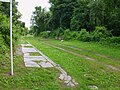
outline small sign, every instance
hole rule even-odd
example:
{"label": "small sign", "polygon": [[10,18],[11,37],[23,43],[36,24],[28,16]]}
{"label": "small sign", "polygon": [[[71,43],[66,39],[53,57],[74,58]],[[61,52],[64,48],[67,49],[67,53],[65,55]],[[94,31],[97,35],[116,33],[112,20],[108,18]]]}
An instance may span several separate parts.
{"label": "small sign", "polygon": [[10,2],[10,0],[0,0],[0,1],[5,2]]}

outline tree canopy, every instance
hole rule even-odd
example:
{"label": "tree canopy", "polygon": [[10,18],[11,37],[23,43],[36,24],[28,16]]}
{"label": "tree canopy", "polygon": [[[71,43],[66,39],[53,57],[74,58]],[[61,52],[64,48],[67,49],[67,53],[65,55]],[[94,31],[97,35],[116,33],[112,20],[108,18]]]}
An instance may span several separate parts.
{"label": "tree canopy", "polygon": [[120,0],[110,0],[112,1],[106,0],[49,0],[50,5],[51,3],[50,11],[46,11],[46,10],[41,8],[40,6],[35,8],[35,10],[33,14],[32,19],[31,19],[33,23],[31,27],[34,27],[34,33],[37,33],[38,36],[40,33],[41,32],[49,30],[49,31],[53,31],[60,27],[64,29],[69,29],[72,31],[81,31],[82,28],[84,28],[88,31],[90,32],[94,31],[95,27],[98,26],[102,26],[106,27],[109,31],[111,31],[114,36],[120,36]]}

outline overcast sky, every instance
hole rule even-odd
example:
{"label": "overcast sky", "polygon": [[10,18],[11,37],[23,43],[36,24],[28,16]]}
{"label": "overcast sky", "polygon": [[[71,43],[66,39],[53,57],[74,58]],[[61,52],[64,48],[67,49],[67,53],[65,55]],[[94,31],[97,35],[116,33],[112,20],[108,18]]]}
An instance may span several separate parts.
{"label": "overcast sky", "polygon": [[33,9],[37,6],[41,6],[42,8],[46,7],[47,11],[50,6],[49,2],[48,4],[49,0],[16,0],[18,3],[18,9],[22,15],[21,21],[22,19],[23,23],[24,21],[27,27],[31,26],[30,25],[30,20],[32,13],[35,9]]}

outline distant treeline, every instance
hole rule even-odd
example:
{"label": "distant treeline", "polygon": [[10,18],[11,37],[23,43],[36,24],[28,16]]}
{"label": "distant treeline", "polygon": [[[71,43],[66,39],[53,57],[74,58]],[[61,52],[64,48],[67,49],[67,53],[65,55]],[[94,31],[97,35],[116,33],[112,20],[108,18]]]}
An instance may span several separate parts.
{"label": "distant treeline", "polygon": [[78,40],[87,42],[92,41],[106,43],[106,42],[109,44],[119,45],[120,46],[120,5],[120,0],[49,0],[50,5],[51,3],[50,11],[46,11],[46,10],[41,8],[40,6],[35,8],[35,10],[33,13],[31,20],[32,26],[31,24],[30,30],[31,28],[30,33],[35,35],[36,36],[40,36],[46,38],[46,37],[50,37],[61,40],[61,39],[66,40]]}
{"label": "distant treeline", "polygon": [[58,28],[62,28],[64,30],[68,29],[71,31],[80,31],[84,28],[85,29],[89,32],[93,32],[94,31],[96,26],[103,26],[115,36],[120,36],[120,0],[49,0],[50,5],[51,3],[50,11],[46,11],[46,10],[41,8],[40,6],[35,8],[35,10],[33,13],[31,20],[32,25],[31,27],[31,31],[29,32],[36,34],[34,35],[39,35],[41,32],[46,31],[52,31],[52,32],[58,29]]}

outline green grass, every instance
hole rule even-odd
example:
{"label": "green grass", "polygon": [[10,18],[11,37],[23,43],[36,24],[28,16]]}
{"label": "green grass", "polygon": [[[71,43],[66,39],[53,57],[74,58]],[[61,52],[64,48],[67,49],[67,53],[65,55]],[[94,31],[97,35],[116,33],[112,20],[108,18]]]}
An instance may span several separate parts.
{"label": "green grass", "polygon": [[[107,68],[101,63],[95,62],[88,60],[85,59],[68,53],[52,47],[47,45],[47,44],[42,43],[43,41],[37,38],[26,38],[26,40],[27,40],[37,48],[40,50],[55,62],[58,64],[67,71],[69,75],[73,77],[79,84],[74,90],[89,90],[88,87],[90,85],[94,85],[98,86],[99,90],[119,90],[120,88],[120,73],[119,71],[115,71]],[[107,54],[107,52],[111,50],[113,49],[111,47],[110,50],[108,46],[107,49],[105,49],[106,47],[103,46],[99,47],[98,46],[100,45],[95,43],[87,43],[90,47],[91,46],[88,50],[92,50],[95,46],[100,49],[94,50],[92,51],[97,52],[102,54],[107,55],[113,56],[112,55],[111,53]],[[79,43],[75,41],[68,42],[61,42],[68,45],[70,45],[66,43],[69,43],[73,45],[77,46],[78,44]],[[48,40],[48,41],[53,43],[54,44],[60,43],[59,41],[53,40]],[[107,50],[105,54],[99,51],[103,48],[103,50]],[[84,45],[86,44],[85,42],[83,46],[83,44],[80,46],[85,49],[87,49],[86,45],[85,47]],[[116,48],[117,52],[120,52],[117,50]],[[119,58],[119,56],[117,55],[118,57],[116,58]],[[80,42],[81,45],[82,42]],[[73,42],[73,44],[71,43]]]}
{"label": "green grass", "polygon": [[41,56],[41,54],[37,52],[32,52],[28,54],[30,54],[30,56]]}
{"label": "green grass", "polygon": [[34,48],[31,46],[23,46],[26,48]]}
{"label": "green grass", "polygon": [[[58,79],[60,72],[54,68],[45,69],[41,68],[26,68],[24,65],[23,59],[22,56],[20,56],[14,55],[14,76],[9,76],[10,70],[9,54],[4,55],[0,55],[3,57],[1,58],[0,59],[0,90],[89,90],[88,87],[90,85],[94,85],[98,86],[99,90],[119,90],[120,88],[120,71],[116,71],[106,68],[103,63],[108,63],[108,61],[111,62],[111,61],[104,59],[104,57],[102,61],[98,60],[98,62],[94,62],[68,53],[52,47],[47,45],[48,44],[41,43],[44,42],[40,39],[31,37],[32,38],[22,38],[23,40],[27,40],[38,49],[40,50],[51,59],[56,63],[60,65],[70,76],[76,80],[79,84],[78,86],[73,88],[65,86],[63,82]],[[81,42],[80,41],[81,46],[77,46],[77,44],[80,44],[76,41],[72,41],[66,42],[68,41],[62,42],[54,40],[46,40],[47,43],[48,41],[55,45],[62,44],[66,45],[70,45],[70,44],[77,47],[103,54],[112,57],[112,54],[105,54],[99,51],[103,48],[103,50],[108,50],[107,52],[113,49],[112,48],[108,47],[106,47],[107,49],[103,46],[97,47],[100,44],[92,43],[87,43],[90,48],[92,49],[87,48],[87,46],[83,46],[86,44]],[[72,50],[66,47],[62,47],[62,48],[73,51],[73,52],[82,54],[87,55],[92,53],[90,53],[83,52],[77,51],[72,49]],[[118,66],[117,61],[112,61],[114,66]],[[93,46],[94,48],[96,44],[96,49],[97,48],[100,48],[97,50],[92,50]],[[118,53],[114,58],[118,58],[119,59]],[[116,49],[114,47],[114,50],[116,50],[116,52],[120,52]],[[94,58],[98,56],[93,56],[90,56]],[[23,42],[19,42],[20,45]],[[104,62],[102,63],[97,63],[99,62]]]}
{"label": "green grass", "polygon": [[[24,65],[22,57],[18,56],[15,56],[14,59],[14,76],[11,76],[9,75],[10,71],[10,63],[8,61],[4,60],[4,65],[2,64],[0,68],[1,68],[0,73],[0,90],[58,90],[60,87],[59,80],[57,78],[59,74],[59,73],[56,69],[52,68],[50,69],[34,68],[26,68]],[[2,60],[1,62],[3,62]]]}
{"label": "green grass", "polygon": [[[21,56],[17,56],[15,53],[14,58],[14,75],[12,76],[10,76],[10,65],[9,54],[5,55],[0,55],[1,56],[0,59],[0,90],[57,90],[61,89],[61,90],[65,89],[69,89],[69,87],[61,86],[61,82],[58,78],[60,74],[61,73],[57,70],[53,68],[46,69],[40,68],[26,68],[23,61],[23,57]],[[23,42],[19,42],[20,45]]]}
{"label": "green grass", "polygon": [[[108,64],[115,66],[120,68],[120,62],[115,60],[110,60],[112,59],[102,57],[97,55],[97,54],[89,52],[87,52],[83,50],[78,50],[70,48],[65,46],[60,46],[62,45],[57,44],[58,47],[63,48],[70,51],[83,55],[84,55],[91,58],[95,59],[96,61]],[[53,42],[52,44],[54,45]],[[55,45],[56,45],[56,44],[55,43]]]}
{"label": "green grass", "polygon": [[120,47],[114,47],[110,46],[112,47],[108,46],[105,46],[98,43],[92,42],[87,42],[73,41],[65,41],[61,42],[57,40],[50,39],[45,41],[48,41],[55,44],[62,44],[70,46],[73,46],[78,48],[82,48],[82,49],[97,53],[99,53],[110,57],[113,58],[120,60]]}

